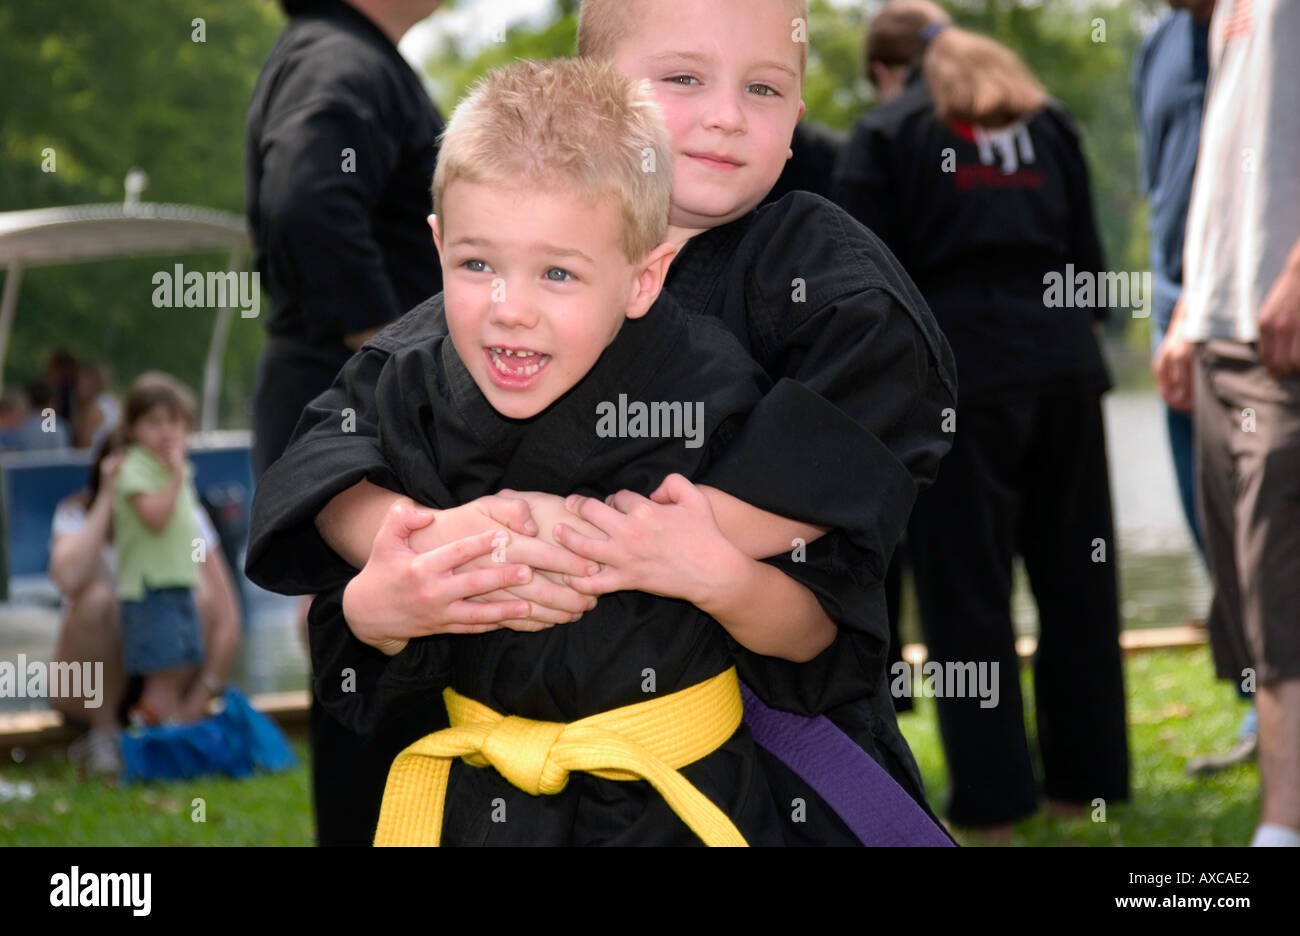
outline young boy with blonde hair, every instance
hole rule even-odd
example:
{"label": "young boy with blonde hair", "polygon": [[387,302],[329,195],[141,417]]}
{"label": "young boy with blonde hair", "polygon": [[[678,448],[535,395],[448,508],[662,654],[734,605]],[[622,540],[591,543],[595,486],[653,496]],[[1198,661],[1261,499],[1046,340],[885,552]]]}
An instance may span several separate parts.
{"label": "young boy with blonde hair", "polygon": [[[780,0],[756,4],[737,0],[588,0],[583,10],[579,51],[611,60],[627,77],[649,80],[670,132],[674,175],[667,240],[677,248],[664,289],[688,311],[687,322],[719,318],[774,381],[694,484],[670,478],[647,498],[628,485],[606,503],[588,496],[569,505],[602,532],[585,535],[560,523],[555,538],[570,550],[601,564],[598,574],[564,579],[573,593],[602,595],[598,608],[623,589],[652,589],[671,564],[675,525],[694,521],[700,500],[711,509],[710,525],[747,556],[758,556],[812,592],[836,628],[828,647],[815,615],[768,614],[771,642],[756,650],[736,641],[732,654],[747,684],[769,705],[813,719],[823,715],[864,750],[918,803],[925,804],[919,774],[894,719],[883,671],[888,632],[881,580],[918,489],[930,483],[951,440],[942,427],[955,395],[950,353],[915,288],[879,240],[826,201],[802,192],[755,211],[781,171],[798,118],[807,36],[803,4]],[[527,520],[500,499],[483,501],[475,524],[447,511],[386,520],[396,486],[377,453],[373,417],[379,374],[363,352],[306,415],[288,455],[296,482],[258,493],[263,502],[249,554],[249,573],[272,587],[334,589],[336,608],[346,585],[350,613],[315,632],[324,662],[335,665],[390,636],[440,635],[468,620],[473,628],[520,627],[516,617],[570,628],[573,595],[542,576],[504,596],[484,588],[468,613],[443,591],[404,588],[403,577],[425,560],[414,552],[478,529],[528,531]],[[822,785],[761,754],[778,796],[787,841],[829,843],[865,840],[861,827],[828,808]],[[367,670],[367,705],[385,697],[400,680],[403,651]],[[355,433],[341,440],[336,430],[342,408],[360,413]],[[505,555],[522,561],[531,537],[514,535]],[[401,343],[401,322],[385,340]],[[551,509],[529,494],[533,512]],[[339,706],[362,704],[333,693]]]}

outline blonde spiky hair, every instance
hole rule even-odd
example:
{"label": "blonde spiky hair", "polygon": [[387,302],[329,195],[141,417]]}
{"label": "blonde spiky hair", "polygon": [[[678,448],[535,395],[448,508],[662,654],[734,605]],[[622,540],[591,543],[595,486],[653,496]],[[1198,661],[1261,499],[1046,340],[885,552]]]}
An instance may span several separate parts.
{"label": "blonde spiky hair", "polygon": [[433,184],[434,212],[441,217],[446,189],[456,179],[521,188],[573,191],[592,202],[612,193],[619,199],[624,222],[621,247],[630,261],[636,262],[665,240],[672,181],[672,160],[669,137],[645,82],[631,82],[609,64],[578,58],[539,62],[520,61],[491,72],[475,85],[454,111],[443,137]]}

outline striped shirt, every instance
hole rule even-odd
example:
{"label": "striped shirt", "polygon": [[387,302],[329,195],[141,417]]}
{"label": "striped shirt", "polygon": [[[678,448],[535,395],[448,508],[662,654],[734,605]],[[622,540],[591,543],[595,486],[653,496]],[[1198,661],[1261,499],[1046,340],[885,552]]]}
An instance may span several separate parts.
{"label": "striped shirt", "polygon": [[1282,273],[1290,253],[1300,239],[1300,119],[1295,90],[1300,79],[1300,3],[1295,0],[1219,0],[1211,26],[1210,81],[1198,164],[1186,231],[1184,337],[1195,342],[1216,338],[1254,343],[1259,338],[1258,317],[1265,298]]}

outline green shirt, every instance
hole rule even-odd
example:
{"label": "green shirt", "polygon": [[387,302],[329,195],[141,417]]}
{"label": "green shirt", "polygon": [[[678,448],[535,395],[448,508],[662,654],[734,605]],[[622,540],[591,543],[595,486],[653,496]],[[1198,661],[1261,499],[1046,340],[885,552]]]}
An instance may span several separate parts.
{"label": "green shirt", "polygon": [[195,587],[198,583],[198,570],[192,553],[200,536],[195,516],[197,504],[192,467],[186,463],[185,476],[166,527],[158,534],[149,529],[130,503],[130,496],[139,493],[158,493],[166,489],[172,477],[172,470],[160,462],[150,450],[133,444],[128,449],[116,479],[114,506],[114,538],[118,561],[118,579],[117,594],[120,600],[138,601],[144,598],[145,588]]}

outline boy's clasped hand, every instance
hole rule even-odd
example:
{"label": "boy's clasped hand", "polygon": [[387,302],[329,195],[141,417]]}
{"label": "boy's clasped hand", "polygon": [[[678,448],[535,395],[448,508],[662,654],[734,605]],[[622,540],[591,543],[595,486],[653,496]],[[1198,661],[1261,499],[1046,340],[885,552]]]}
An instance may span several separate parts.
{"label": "boy's clasped hand", "polygon": [[706,496],[685,477],[674,473],[648,497],[622,490],[606,499],[504,490],[455,508],[435,511],[404,498],[391,508],[376,536],[366,563],[344,592],[343,609],[350,629],[359,640],[391,656],[401,652],[412,638],[437,634],[481,634],[506,628],[527,633],[579,620],[584,612],[595,609],[598,596],[624,590],[642,591],[703,605],[732,566],[743,566],[746,557],[722,534]]}

